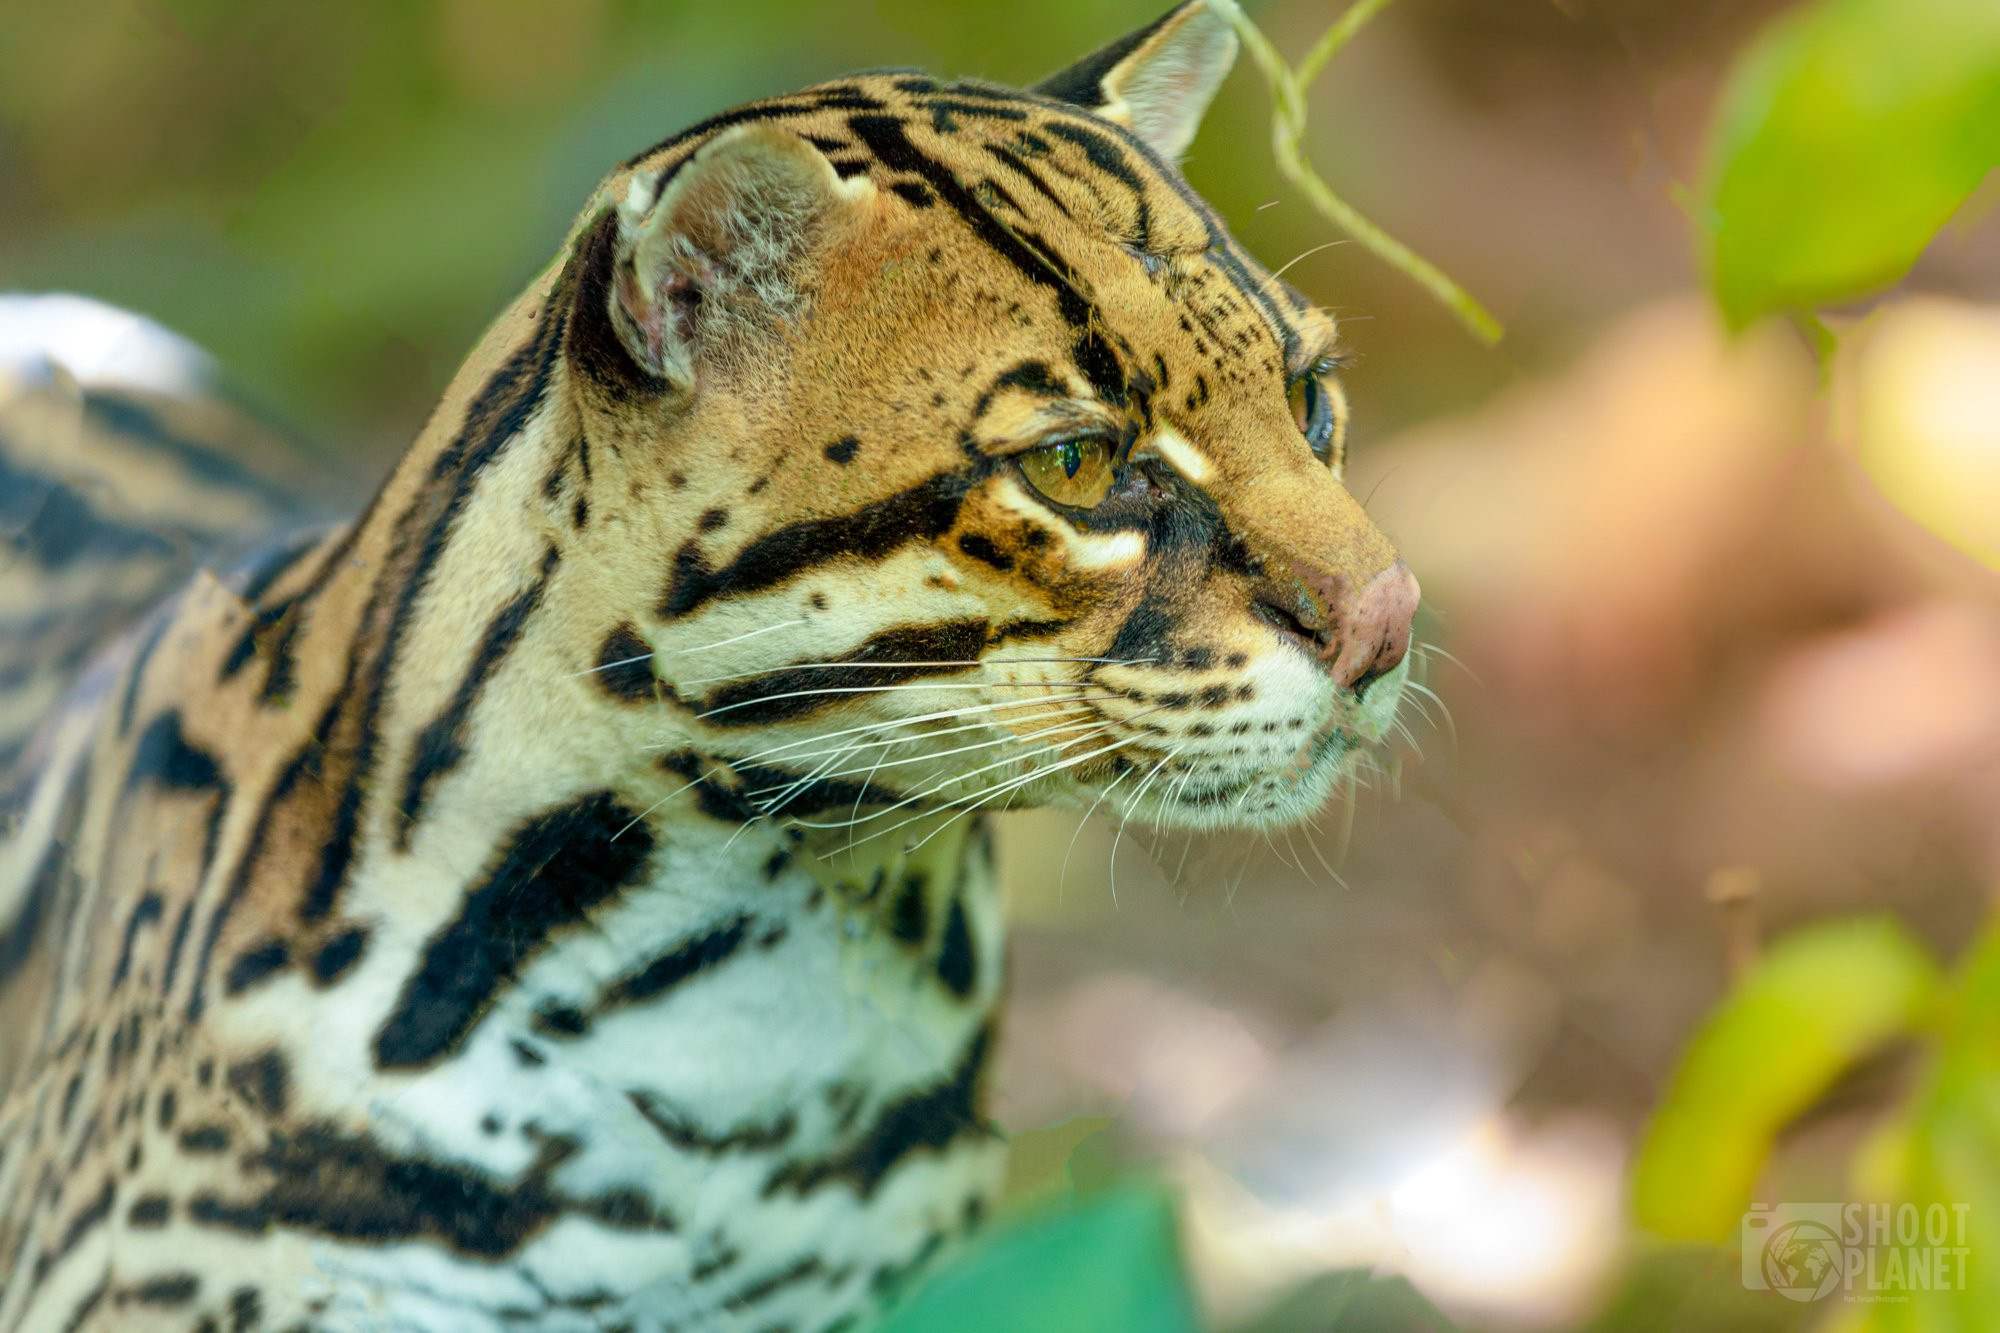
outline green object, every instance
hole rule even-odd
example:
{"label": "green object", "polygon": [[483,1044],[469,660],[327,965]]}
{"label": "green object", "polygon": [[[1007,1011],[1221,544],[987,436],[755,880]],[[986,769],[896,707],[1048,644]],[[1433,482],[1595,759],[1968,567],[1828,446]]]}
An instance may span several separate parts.
{"label": "green object", "polygon": [[1235,1329],[1232,1333],[1455,1333],[1457,1327],[1402,1276],[1376,1274],[1366,1270],[1341,1270],[1324,1274],[1299,1286],[1248,1324]]}
{"label": "green object", "polygon": [[1505,332],[1497,319],[1445,273],[1374,224],[1334,191],[1310,165],[1304,150],[1308,90],[1327,64],[1391,0],[1357,0],[1325,32],[1296,68],[1288,67],[1271,42],[1233,2],[1228,11],[1237,32],[1269,86],[1273,102],[1272,141],[1274,160],[1280,172],[1319,212],[1386,263],[1414,281],[1447,308],[1475,338],[1489,347],[1499,342]]}
{"label": "green object", "polygon": [[1840,921],[1805,929],[1775,945],[1750,975],[1729,995],[1690,1045],[1642,1146],[1634,1177],[1634,1210],[1639,1225],[1667,1239],[1720,1241],[1734,1234],[1778,1130],[1818,1099],[1847,1065],[1888,1039],[1911,1029],[1935,1006],[1940,994],[1939,972],[1928,954],[1891,918],[1883,916]]}
{"label": "green object", "polygon": [[1893,1198],[1948,1219],[1944,1241],[1955,1250],[1948,1279],[1936,1281],[1909,1301],[1872,1303],[1861,1326],[1865,1333],[1952,1333],[1993,1328],[2000,1313],[2000,1263],[1994,1263],[1996,1237],[2000,1237],[2000,927],[1990,926],[1960,968],[1944,1014],[1930,1069],[1903,1113],[1900,1140],[1892,1146],[1893,1175],[1875,1183]]}
{"label": "green object", "polygon": [[1025,1219],[996,1230],[927,1282],[885,1326],[882,1333],[1117,1333],[1194,1333],[1200,1327],[1182,1267],[1171,1204],[1160,1191],[1129,1187],[1096,1197],[1076,1208]]}
{"label": "green object", "polygon": [[1723,95],[1708,154],[1708,175],[1698,212],[1713,290],[1729,323],[1739,327],[1767,312],[1810,310],[1870,295],[1898,281],[2000,158],[2000,5],[1991,0],[1823,0],[1772,23],[1738,62]]}

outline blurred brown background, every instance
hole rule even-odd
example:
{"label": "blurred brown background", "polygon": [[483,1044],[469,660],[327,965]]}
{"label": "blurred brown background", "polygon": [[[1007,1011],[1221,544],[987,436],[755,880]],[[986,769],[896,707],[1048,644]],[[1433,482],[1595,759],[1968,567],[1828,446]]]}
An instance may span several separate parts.
{"label": "blurred brown background", "polygon": [[[1830,392],[1804,343],[1782,326],[1727,340],[1701,297],[1688,199],[1713,94],[1734,51],[1781,4],[1702,0],[1402,0],[1328,70],[1314,96],[1311,156],[1336,189],[1491,305],[1510,333],[1484,351],[1420,292],[1318,221],[1270,167],[1265,90],[1246,64],[1226,88],[1186,168],[1254,251],[1340,314],[1352,352],[1356,487],[1425,581],[1428,688],[1409,718],[1417,742],[1313,829],[1261,840],[1077,828],[1074,814],[1017,816],[1004,835],[1020,927],[1001,1110],[1022,1139],[1024,1180],[1088,1139],[1091,1160],[1162,1171],[1185,1191],[1189,1235],[1209,1306],[1223,1322],[1256,1321],[1294,1283],[1331,1266],[1383,1265],[1473,1324],[1574,1323],[1593,1317],[1619,1279],[1623,1159],[1691,1027],[1726,984],[1731,951],[1814,915],[1890,906],[1949,957],[1983,917],[2000,862],[2000,614],[1989,571],[1925,532],[1878,488],[1879,460],[1936,426],[1927,403],[2000,419],[2000,228],[1987,193],[1880,309],[1854,312]],[[741,0],[728,6],[583,0],[75,1],[0,14],[0,288],[77,290],[140,310],[206,344],[248,396],[292,423],[360,496],[419,424],[465,348],[549,254],[601,170],[715,108],[854,69],[902,63],[1023,83],[1154,15],[1158,0],[939,4],[924,0]],[[1793,1134],[1772,1186],[1812,1199],[1856,1131],[1839,1107]],[[1787,1326],[1800,1312],[1771,1303],[1725,1316],[1691,1285],[1653,1300],[1660,1327]],[[1281,51],[1301,53],[1340,9],[1313,0],[1251,5]],[[1842,1094],[1866,1107],[1900,1077],[1893,1061]]]}

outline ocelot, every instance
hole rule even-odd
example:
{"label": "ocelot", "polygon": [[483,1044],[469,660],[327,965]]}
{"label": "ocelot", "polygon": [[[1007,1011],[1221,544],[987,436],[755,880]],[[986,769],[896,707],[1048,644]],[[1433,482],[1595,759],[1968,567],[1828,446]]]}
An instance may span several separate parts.
{"label": "ocelot", "polygon": [[1003,924],[983,819],[1003,806],[1052,805],[1197,828],[1268,825],[1311,814],[1393,722],[1418,586],[1342,482],[1345,416],[1332,321],[1241,250],[1175,167],[1237,48],[1226,0],[1194,0],[1028,91],[899,71],[843,79],[715,115],[613,169],[550,265],[483,337],[408,452],[358,518],[327,530],[287,531],[302,511],[214,440],[197,395],[134,395],[61,375],[18,378],[0,404],[0,515],[11,545],[0,578],[0,828],[0,1329],[824,1329],[862,1326],[988,1211],[1005,1147],[982,1107],[1002,985]]}

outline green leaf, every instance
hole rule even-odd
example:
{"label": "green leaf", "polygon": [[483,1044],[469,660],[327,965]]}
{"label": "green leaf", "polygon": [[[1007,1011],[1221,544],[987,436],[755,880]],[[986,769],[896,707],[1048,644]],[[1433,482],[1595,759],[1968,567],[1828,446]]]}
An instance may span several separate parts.
{"label": "green leaf", "polygon": [[1706,227],[1711,284],[1728,320],[1739,326],[1768,311],[1813,308],[1865,296],[1898,280],[2000,158],[2000,5],[1990,0],[1823,0],[1773,23],[1754,43],[1731,74],[1712,137],[1704,208],[1696,212]]}
{"label": "green leaf", "polygon": [[1233,1333],[1377,1333],[1381,1330],[1395,1330],[1399,1333],[1453,1333],[1456,1326],[1403,1277],[1360,1270],[1338,1270],[1317,1276],[1286,1294],[1277,1304],[1259,1314],[1254,1320],[1235,1329]]}
{"label": "green leaf", "polygon": [[1634,1208],[1639,1224],[1666,1238],[1719,1241],[1734,1231],[1778,1130],[1812,1104],[1847,1065],[1885,1040],[1912,1027],[1939,996],[1939,974],[1928,953],[1889,917],[1869,917],[1816,926],[1780,941],[1722,1004],[1690,1045],[1642,1146],[1634,1176]]}
{"label": "green leaf", "polygon": [[1135,1333],[1193,1333],[1199,1326],[1183,1272],[1170,1201],[1159,1191],[1129,1187],[1098,1196],[1078,1208],[1021,1222],[996,1231],[926,1283],[882,1331],[888,1333],[1099,1333],[1105,1330],[1131,1330]]}
{"label": "green leaf", "polygon": [[1885,1195],[1945,1221],[1945,1245],[1952,1250],[1949,1276],[1934,1277],[1928,1290],[1914,1292],[1908,1302],[1882,1302],[1870,1306],[1862,1326],[1869,1333],[1955,1333],[1993,1327],[2000,1308],[2000,1266],[1990,1261],[2000,1229],[2000,925],[1991,925],[1960,967],[1930,1067],[1904,1113],[1905,1139],[1897,1155],[1904,1165],[1903,1178],[1885,1182]]}

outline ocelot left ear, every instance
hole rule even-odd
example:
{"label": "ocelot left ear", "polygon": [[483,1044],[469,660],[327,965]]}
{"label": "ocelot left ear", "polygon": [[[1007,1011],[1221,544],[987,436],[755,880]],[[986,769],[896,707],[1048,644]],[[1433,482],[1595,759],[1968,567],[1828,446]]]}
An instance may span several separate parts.
{"label": "ocelot left ear", "polygon": [[843,216],[852,216],[874,189],[865,177],[844,182],[824,155],[798,135],[772,125],[750,124],[724,129],[661,179],[655,172],[635,175],[617,212],[617,241],[611,281],[610,320],[626,350],[646,373],[680,390],[692,387],[697,359],[739,351],[757,332],[793,315],[804,298],[812,258]]}
{"label": "ocelot left ear", "polygon": [[1234,61],[1238,43],[1233,26],[1234,0],[1189,0],[1155,22],[1121,38],[1037,85],[1034,91],[1080,106],[1133,132],[1168,162],[1178,162],[1196,133],[1201,118]]}

